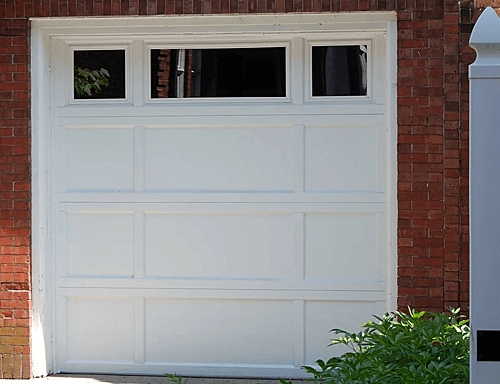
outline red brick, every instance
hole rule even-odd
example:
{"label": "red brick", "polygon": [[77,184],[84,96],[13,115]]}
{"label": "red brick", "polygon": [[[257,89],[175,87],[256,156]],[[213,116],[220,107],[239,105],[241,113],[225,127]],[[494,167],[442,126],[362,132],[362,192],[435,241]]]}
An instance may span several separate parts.
{"label": "red brick", "polygon": [[413,265],[415,266],[436,267],[442,267],[444,262],[442,258],[438,258],[429,257],[425,258],[414,258],[413,261]]}
{"label": "red brick", "polygon": [[420,296],[428,296],[429,294],[429,289],[427,288],[415,288],[403,287],[399,289],[398,294],[401,296],[413,296],[411,297]]}
{"label": "red brick", "polygon": [[427,298],[417,297],[413,299],[413,305],[416,307],[425,308],[429,308],[433,307],[437,308],[441,308],[443,304],[443,300],[440,298]]}
{"label": "red brick", "polygon": [[444,282],[443,279],[435,278],[423,278],[417,277],[419,278],[414,278],[414,286],[417,287],[442,287]]}

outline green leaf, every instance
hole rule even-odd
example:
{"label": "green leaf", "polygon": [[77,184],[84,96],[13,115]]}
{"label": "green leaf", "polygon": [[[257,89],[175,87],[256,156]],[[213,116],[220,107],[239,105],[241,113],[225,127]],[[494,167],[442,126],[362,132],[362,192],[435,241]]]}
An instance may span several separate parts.
{"label": "green leaf", "polygon": [[76,67],[75,65],[74,72],[74,88],[77,95],[81,96],[85,95],[92,96],[92,90],[96,95],[102,91],[102,87],[106,87],[109,86],[109,73],[106,69],[102,68],[99,70],[90,70],[86,68]]}

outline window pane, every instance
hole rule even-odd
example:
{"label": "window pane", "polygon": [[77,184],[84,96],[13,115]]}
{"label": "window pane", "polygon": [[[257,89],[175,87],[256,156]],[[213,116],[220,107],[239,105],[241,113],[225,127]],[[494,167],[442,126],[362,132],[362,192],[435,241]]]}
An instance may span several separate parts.
{"label": "window pane", "polygon": [[247,48],[213,49],[156,49],[151,51],[151,98],[230,97],[286,97],[286,78],[285,47],[278,48]]}
{"label": "window pane", "polygon": [[358,96],[367,94],[367,46],[317,46],[312,48],[312,96]]}
{"label": "window pane", "polygon": [[125,99],[125,50],[89,50],[87,51],[74,51],[74,99]]}

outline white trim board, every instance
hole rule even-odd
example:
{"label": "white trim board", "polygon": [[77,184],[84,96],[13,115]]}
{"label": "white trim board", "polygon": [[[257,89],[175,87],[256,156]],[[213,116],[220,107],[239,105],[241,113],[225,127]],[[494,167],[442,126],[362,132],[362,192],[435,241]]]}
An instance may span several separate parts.
{"label": "white trim board", "polygon": [[[242,33],[275,33],[292,32],[290,33],[333,31],[387,31],[387,23],[396,22],[396,12],[390,11],[378,12],[322,13],[268,14],[244,15],[179,15],[157,16],[127,17],[46,18],[32,18],[34,28],[45,30],[47,34],[56,35],[71,35],[76,36],[87,33],[93,35],[109,34],[117,36],[122,35],[170,35],[190,33],[195,34],[211,33],[215,34]],[[126,30],[117,31],[117,29],[126,28]]]}

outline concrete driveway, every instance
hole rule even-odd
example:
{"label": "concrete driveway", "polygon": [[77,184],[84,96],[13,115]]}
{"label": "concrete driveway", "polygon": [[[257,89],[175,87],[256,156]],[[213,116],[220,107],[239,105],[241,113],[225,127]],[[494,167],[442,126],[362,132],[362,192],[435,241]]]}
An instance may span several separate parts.
{"label": "concrete driveway", "polygon": [[[46,377],[27,380],[22,381],[21,383],[38,384],[104,384],[108,383],[113,384],[174,384],[174,382],[167,377],[149,376],[130,376],[114,375],[59,374]],[[239,379],[217,378],[201,378],[187,377],[182,379],[182,384],[280,384],[279,380],[259,379]],[[13,380],[0,380],[1,384],[14,384]],[[300,383],[302,380],[294,380],[294,383]]]}

